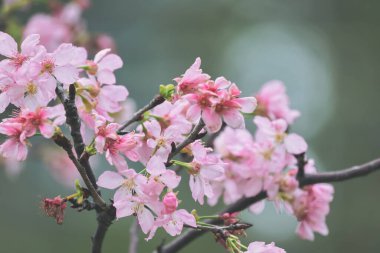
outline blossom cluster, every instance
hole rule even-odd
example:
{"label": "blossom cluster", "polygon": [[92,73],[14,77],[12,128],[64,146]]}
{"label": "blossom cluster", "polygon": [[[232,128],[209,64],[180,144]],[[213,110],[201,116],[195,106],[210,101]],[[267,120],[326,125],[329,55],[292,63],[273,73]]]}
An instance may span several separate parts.
{"label": "blossom cluster", "polygon": [[[179,209],[179,193],[176,189],[184,177],[183,171],[188,174],[189,187],[194,201],[202,205],[206,202],[210,205],[215,205],[221,197],[227,205],[242,198],[255,196],[262,191],[266,192],[269,200],[274,202],[277,207],[295,216],[299,222],[297,233],[303,238],[312,240],[316,231],[325,235],[329,232],[325,223],[333,193],[333,187],[324,183],[300,188],[296,175],[298,168],[297,159],[301,156],[305,158],[308,147],[301,135],[290,133],[290,126],[300,113],[289,108],[289,100],[282,82],[274,81],[267,84],[254,96],[241,97],[241,92],[237,85],[223,77],[213,78],[202,71],[200,58],[182,75],[174,79],[177,84],[165,97],[164,101],[142,115],[134,129],[127,132],[114,118],[115,113],[120,112],[129,94],[125,86],[117,85],[114,71],[121,68],[123,64],[121,58],[109,49],[103,49],[91,60],[86,49],[65,42],[52,51],[40,43],[41,36],[33,33],[25,38],[19,47],[10,35],[0,32],[0,53],[4,58],[0,63],[0,108],[2,113],[11,107],[16,108],[12,117],[3,119],[0,125],[0,132],[8,138],[0,146],[0,154],[5,157],[20,160],[26,160],[30,137],[39,135],[51,140],[58,133],[62,133],[61,128],[65,121],[65,111],[57,96],[59,89],[66,91],[75,87],[75,102],[81,122],[82,132],[92,136],[86,142],[89,151],[105,156],[108,163],[116,170],[107,170],[100,175],[97,181],[99,187],[115,190],[113,201],[117,219],[135,215],[143,232],[151,239],[160,227],[173,236],[180,234],[184,226],[198,227],[198,217],[185,209]],[[256,242],[247,247],[247,252],[285,252],[271,244]],[[213,143],[204,143],[200,139],[206,134],[219,134]],[[245,116],[257,129],[253,136],[245,127]],[[252,212],[259,213],[265,205],[263,201],[249,207]],[[306,160],[305,172],[315,172],[313,160]],[[137,163],[144,168],[139,171],[130,167],[131,162]],[[194,137],[192,132],[200,126],[201,130]],[[178,166],[178,170],[173,170],[174,165]]]}
{"label": "blossom cluster", "polygon": [[[122,61],[119,56],[111,53],[109,49],[105,49],[97,53],[94,60],[88,60],[86,49],[67,43],[61,44],[56,50],[50,52],[40,44],[40,36],[36,34],[29,35],[21,44],[19,49],[15,40],[8,34],[0,31],[0,53],[4,58],[0,63],[0,112],[4,112],[11,105],[16,108],[12,118],[5,118],[0,125],[1,133],[8,136],[7,141],[0,146],[0,152],[4,157],[19,160],[26,160],[28,139],[39,133],[46,138],[52,137],[57,127],[65,122],[65,114],[62,104],[57,103],[56,87],[59,82],[66,88],[71,84],[75,85],[78,96],[76,102],[80,115],[90,128],[95,129],[95,114],[104,117],[109,121],[114,121],[110,114],[120,111],[122,107],[120,101],[125,101],[128,95],[127,89],[123,86],[115,85],[115,79],[113,71],[122,67]],[[117,96],[111,95],[115,93]]]}

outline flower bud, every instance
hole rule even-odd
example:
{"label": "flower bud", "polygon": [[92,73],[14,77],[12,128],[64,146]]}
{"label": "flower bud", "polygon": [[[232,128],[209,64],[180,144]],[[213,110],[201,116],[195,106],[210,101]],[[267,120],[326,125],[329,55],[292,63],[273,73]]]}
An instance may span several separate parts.
{"label": "flower bud", "polygon": [[165,208],[164,212],[167,214],[173,213],[177,208],[178,204],[178,200],[176,194],[172,192],[168,192],[164,197],[163,199],[163,203]]}

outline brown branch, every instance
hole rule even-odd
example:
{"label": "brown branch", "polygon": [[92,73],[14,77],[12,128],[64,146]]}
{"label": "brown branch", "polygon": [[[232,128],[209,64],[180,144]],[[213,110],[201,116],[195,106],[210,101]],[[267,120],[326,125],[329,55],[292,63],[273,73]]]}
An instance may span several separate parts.
{"label": "brown branch", "polygon": [[97,217],[98,225],[95,233],[93,237],[92,238],[92,253],[101,253],[102,249],[102,245],[107,231],[109,227],[112,223],[116,216],[116,210],[113,206],[109,206],[104,210],[97,210]]}
{"label": "brown branch", "polygon": [[152,109],[158,105],[163,103],[165,100],[165,98],[163,96],[159,95],[157,95],[145,106],[136,112],[132,117],[132,118],[127,121],[118,129],[117,133],[119,134],[123,134],[123,130],[133,123],[142,119],[144,113]]}
{"label": "brown branch", "polygon": [[295,155],[295,157],[297,160],[297,165],[298,169],[296,177],[298,181],[299,180],[305,176],[305,165],[307,164],[307,160],[305,158],[305,153],[300,153],[302,154]]}
{"label": "brown branch", "polygon": [[380,158],[361,165],[354,166],[340,171],[323,172],[319,173],[311,174],[307,174],[302,178],[300,180],[300,185],[303,186],[319,183],[325,183],[338,182],[348,180],[353,178],[365,176],[380,169]]}
{"label": "brown branch", "polygon": [[[361,165],[355,166],[338,171],[320,173],[312,174],[306,174],[301,178],[299,182],[301,187],[313,184],[319,183],[338,182],[347,180],[367,175],[380,169],[380,159],[377,159]],[[157,251],[160,253],[173,253],[177,252],[194,240],[205,233],[207,231],[188,230],[174,240],[167,244],[161,247]],[[267,196],[266,192],[262,191],[255,196],[249,198],[245,198],[241,199],[235,203],[230,205],[224,210],[220,213],[229,213],[234,212],[241,211],[247,208],[253,204],[265,199]],[[205,221],[206,223],[215,224],[218,222],[218,219],[213,219]]]}
{"label": "brown branch", "polygon": [[74,154],[72,150],[73,147],[70,141],[61,133],[56,133],[53,137],[54,142],[59,146],[65,150],[68,155],[68,156],[72,162],[73,162],[81,176],[86,186],[90,192],[92,197],[97,205],[103,209],[107,206],[105,202],[98,193],[96,189],[93,185],[87,174],[86,169],[83,167]]}
{"label": "brown branch", "polygon": [[67,97],[64,89],[62,84],[58,82],[56,89],[56,93],[63,105],[66,113],[66,122],[70,127],[71,132],[70,133],[72,137],[74,145],[75,150],[78,158],[81,158],[80,161],[81,165],[85,168],[87,176],[88,176],[93,186],[97,189],[96,179],[92,169],[89,163],[89,156],[85,156],[86,158],[84,159],[81,157],[84,151],[85,145],[81,133],[81,122],[80,118],[78,114],[77,108],[75,103],[76,89],[74,84],[69,85],[69,96]]}

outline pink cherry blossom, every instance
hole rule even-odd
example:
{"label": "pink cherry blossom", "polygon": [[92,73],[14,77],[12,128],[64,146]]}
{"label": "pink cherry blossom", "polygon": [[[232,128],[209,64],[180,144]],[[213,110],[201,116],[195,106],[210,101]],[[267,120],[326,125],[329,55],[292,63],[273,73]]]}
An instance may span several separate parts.
{"label": "pink cherry blossom", "polygon": [[127,199],[135,193],[135,194],[139,195],[143,195],[143,188],[147,181],[146,177],[142,175],[137,173],[132,169],[122,171],[118,172],[108,171],[103,172],[98,178],[97,185],[101,187],[114,190],[117,189],[114,196],[114,201],[116,202],[123,201]]}
{"label": "pink cherry blossom", "polygon": [[87,51],[83,48],[76,47],[68,43],[64,43],[59,46],[53,53],[48,53],[44,52],[39,54],[36,58],[36,62],[35,67],[42,73],[46,74],[52,79],[56,78],[60,82],[64,84],[71,84],[75,82],[79,79],[79,70],[76,66],[83,65],[87,56]]}
{"label": "pink cherry blossom", "polygon": [[108,54],[112,50],[108,48],[102,50],[95,55],[94,61],[87,61],[86,65],[88,70],[86,71],[91,75],[95,75],[99,82],[105,84],[113,84],[117,81],[113,72],[117,69],[119,69],[123,66],[123,62],[119,56],[115,54]]}
{"label": "pink cherry blossom", "polygon": [[101,153],[105,152],[107,161],[112,165],[114,165],[120,171],[128,169],[127,163],[122,154],[128,158],[133,161],[137,161],[139,158],[138,153],[134,150],[138,144],[137,140],[134,133],[130,133],[122,136],[120,136],[116,133],[118,128],[120,127],[118,124],[114,123],[107,124],[106,120],[100,116],[99,116],[96,123],[95,132],[96,135],[95,140],[95,146],[98,152]]}
{"label": "pink cherry blossom", "polygon": [[184,94],[190,93],[196,91],[199,85],[206,82],[211,78],[208,74],[202,73],[202,70],[200,69],[201,63],[201,59],[198,57],[190,68],[180,77],[173,79],[177,82],[178,86],[177,86],[179,93]]}
{"label": "pink cherry blossom", "polygon": [[22,123],[15,122],[11,122],[3,121],[0,125],[0,133],[8,136],[8,139],[4,143],[0,145],[0,153],[3,157],[18,160],[16,161],[21,161],[26,159],[28,151],[27,148],[27,138],[33,135],[31,132],[25,131],[24,127]]}
{"label": "pink cherry blossom", "polygon": [[326,223],[326,217],[330,211],[329,205],[333,198],[334,188],[329,184],[317,184],[305,187],[304,190],[299,189],[295,192],[294,197],[295,198],[292,204],[293,211],[299,222],[296,233],[303,239],[314,240],[314,232],[317,232],[325,236],[328,234],[328,229]]}
{"label": "pink cherry blossom", "polygon": [[151,211],[146,207],[149,207],[151,203],[150,203],[149,199],[142,197],[130,196],[129,198],[118,201],[115,201],[113,205],[115,206],[116,210],[116,216],[118,219],[124,217],[133,215],[137,216],[138,221],[142,231],[146,234],[153,228],[154,224],[154,217]]}
{"label": "pink cherry blossom", "polygon": [[175,193],[169,191],[164,197],[162,201],[163,207],[161,212],[158,217],[155,221],[151,231],[147,240],[151,239],[154,235],[159,227],[163,227],[167,233],[173,236],[179,235],[182,231],[184,224],[192,227],[196,227],[196,221],[194,216],[183,209],[177,210],[179,202]]}
{"label": "pink cherry blossom", "polygon": [[9,65],[13,67],[17,70],[33,57],[40,51],[42,50],[42,46],[38,45],[41,37],[37,34],[32,34],[26,37],[20,46],[20,53],[18,50],[18,46],[15,40],[11,36],[6,33],[0,31],[0,54],[8,58],[8,60],[5,60]]}
{"label": "pink cherry blossom", "polygon": [[214,193],[210,184],[210,181],[218,180],[222,178],[224,174],[223,162],[216,156],[211,154],[207,154],[209,150],[207,150],[198,140],[191,145],[191,149],[194,156],[194,160],[190,163],[191,167],[189,170],[190,176],[190,180],[189,184],[192,192],[192,197],[201,204],[205,203],[204,202],[204,196],[212,198]]}
{"label": "pink cherry blossom", "polygon": [[285,120],[279,119],[271,121],[267,118],[259,116],[254,117],[254,123],[257,125],[258,129],[256,133],[256,140],[268,140],[272,141],[277,144],[283,144],[288,153],[293,154],[300,154],[306,152],[307,148],[307,144],[304,139],[300,136],[294,133],[288,134],[286,133],[288,126]]}
{"label": "pink cherry blossom", "polygon": [[260,91],[256,94],[256,98],[258,102],[258,108],[257,113],[261,115],[267,116],[272,119],[284,119],[288,124],[292,124],[296,118],[300,116],[300,113],[297,111],[289,108],[289,99],[286,93],[286,89],[283,83],[277,80],[273,80],[263,85]]}

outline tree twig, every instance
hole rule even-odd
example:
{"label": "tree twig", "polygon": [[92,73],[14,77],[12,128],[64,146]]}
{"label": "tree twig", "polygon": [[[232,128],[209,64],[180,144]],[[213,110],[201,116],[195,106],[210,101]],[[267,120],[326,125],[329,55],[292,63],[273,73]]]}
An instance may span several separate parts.
{"label": "tree twig", "polygon": [[[58,83],[56,89],[56,93],[63,105],[66,113],[66,122],[70,127],[70,133],[72,137],[74,145],[75,150],[78,158],[80,158],[84,152],[85,146],[81,133],[81,123],[80,118],[78,114],[77,108],[75,103],[76,89],[74,84],[69,85],[69,96],[67,97],[62,83]],[[88,176],[93,186],[97,189],[96,179],[91,167],[89,163],[89,157],[86,159],[81,159],[79,160],[82,166],[85,168],[87,176]]]}
{"label": "tree twig", "polygon": [[195,126],[191,132],[184,141],[174,148],[168,157],[167,164],[170,164],[171,159],[175,157],[177,154],[181,152],[181,150],[191,143],[200,138],[199,134],[202,130],[205,125],[205,124],[201,118],[200,120],[196,126]]}
{"label": "tree twig", "polygon": [[85,169],[80,163],[74,154],[72,150],[72,145],[70,141],[61,133],[56,133],[53,137],[54,142],[59,146],[65,150],[68,155],[68,156],[72,162],[73,162],[81,176],[86,186],[90,192],[92,197],[94,201],[99,207],[103,209],[107,206],[105,202],[98,193],[96,189],[89,178]]}
{"label": "tree twig", "polygon": [[127,121],[118,129],[117,133],[119,134],[123,134],[123,130],[133,123],[137,121],[141,120],[142,117],[144,113],[152,109],[165,101],[165,98],[163,96],[159,95],[157,95],[145,106],[139,110]]}

